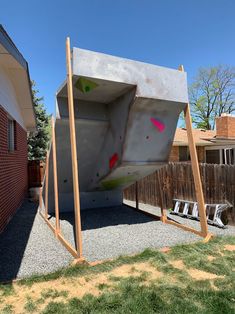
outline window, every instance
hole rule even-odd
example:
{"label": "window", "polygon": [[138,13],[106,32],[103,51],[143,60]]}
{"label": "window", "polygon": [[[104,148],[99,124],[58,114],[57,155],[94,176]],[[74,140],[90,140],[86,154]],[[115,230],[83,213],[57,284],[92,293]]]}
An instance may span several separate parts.
{"label": "window", "polygon": [[206,163],[216,164],[220,164],[220,150],[218,149],[214,149],[216,150],[206,150]]}
{"label": "window", "polygon": [[220,164],[226,164],[231,165],[235,164],[235,149],[233,148],[219,148],[217,149],[212,149],[206,150],[206,161],[207,163]]}
{"label": "window", "polygon": [[229,149],[223,149],[223,164],[233,165],[234,163],[234,149],[227,148]]}
{"label": "window", "polygon": [[190,159],[189,151],[188,146],[179,146],[179,161],[189,161]]}
{"label": "window", "polygon": [[15,124],[14,120],[13,120],[9,118],[8,119],[8,151],[10,151],[10,152],[15,150]]}

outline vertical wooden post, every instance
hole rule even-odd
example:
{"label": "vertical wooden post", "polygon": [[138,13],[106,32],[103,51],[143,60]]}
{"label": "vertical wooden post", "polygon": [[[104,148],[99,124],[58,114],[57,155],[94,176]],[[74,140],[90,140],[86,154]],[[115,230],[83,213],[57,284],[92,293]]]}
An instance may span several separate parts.
{"label": "vertical wooden post", "polygon": [[136,181],[135,188],[136,203],[136,209],[139,209],[139,196],[138,185],[138,181]]}
{"label": "vertical wooden post", "polygon": [[49,154],[47,151],[46,161],[45,178],[45,217],[47,220],[48,216],[48,193],[49,177]]}
{"label": "vertical wooden post", "polygon": [[41,211],[42,209],[42,202],[43,204],[42,199],[42,187],[40,187],[39,190],[39,207]]}
{"label": "vertical wooden post", "polygon": [[58,190],[58,186],[57,169],[57,163],[56,148],[55,129],[55,124],[53,116],[51,120],[52,128],[52,142],[53,160],[53,165],[54,183],[54,189],[55,207],[56,226],[55,230],[56,236],[59,232],[60,233],[59,213]]}
{"label": "vertical wooden post", "polygon": [[167,218],[166,214],[166,210],[164,210],[163,197],[163,195],[162,190],[160,185],[159,170],[156,171],[157,184],[160,203],[159,206],[160,204],[161,214],[161,220],[164,224]]}
{"label": "vertical wooden post", "polygon": [[[204,198],[199,168],[195,142],[194,139],[193,134],[192,123],[189,104],[188,103],[184,111],[184,114],[186,126],[188,141],[192,168],[195,187],[197,201],[200,218],[200,222],[202,235],[203,237],[207,237],[208,235],[208,228],[206,214]],[[184,71],[184,69],[182,65],[180,65],[179,68],[180,71]]]}
{"label": "vertical wooden post", "polygon": [[72,164],[73,180],[74,206],[75,216],[75,233],[78,257],[78,258],[82,258],[82,244],[81,227],[80,206],[79,183],[77,157],[76,134],[74,116],[74,109],[73,94],[72,77],[71,58],[70,39],[71,38],[67,37],[66,42],[66,54],[67,76],[67,84],[68,98],[69,120],[70,131],[71,149]]}

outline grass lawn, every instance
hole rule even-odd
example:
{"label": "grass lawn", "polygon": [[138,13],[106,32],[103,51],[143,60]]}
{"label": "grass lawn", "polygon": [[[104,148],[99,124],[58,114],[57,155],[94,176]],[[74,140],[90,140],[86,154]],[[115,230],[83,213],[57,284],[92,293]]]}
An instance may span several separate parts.
{"label": "grass lawn", "polygon": [[115,260],[92,266],[87,265],[73,266],[45,276],[36,276],[12,284],[0,285],[0,313],[61,313],[65,314],[82,313],[178,313],[220,313],[235,313],[235,237],[218,237],[205,244],[200,242],[195,244],[175,246],[167,254],[156,250],[146,250],[140,254],[133,256],[121,257]]}

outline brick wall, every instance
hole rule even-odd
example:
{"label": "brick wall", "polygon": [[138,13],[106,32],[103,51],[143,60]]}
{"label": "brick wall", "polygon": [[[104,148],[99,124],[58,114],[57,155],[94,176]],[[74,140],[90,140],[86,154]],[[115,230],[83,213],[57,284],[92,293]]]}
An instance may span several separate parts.
{"label": "brick wall", "polygon": [[27,191],[27,184],[28,180],[27,175],[27,134],[25,130],[17,123],[15,123],[15,150],[11,152],[8,151],[7,134],[7,123],[8,123],[6,111],[0,106],[0,234],[11,217],[20,205]]}
{"label": "brick wall", "polygon": [[205,161],[205,147],[203,146],[198,146],[196,147],[197,151],[197,154],[199,163],[204,163]]}
{"label": "brick wall", "polygon": [[235,138],[235,116],[223,115],[223,116],[216,118],[216,136],[220,138]]}
{"label": "brick wall", "polygon": [[177,146],[172,146],[169,158],[169,161],[174,162],[180,161],[179,160],[179,147]]}
{"label": "brick wall", "polygon": [[[170,154],[169,161],[172,162],[178,162],[179,160],[179,146],[172,146],[172,148]],[[205,148],[202,146],[197,146],[196,149],[197,149],[198,161],[201,163],[205,162]]]}

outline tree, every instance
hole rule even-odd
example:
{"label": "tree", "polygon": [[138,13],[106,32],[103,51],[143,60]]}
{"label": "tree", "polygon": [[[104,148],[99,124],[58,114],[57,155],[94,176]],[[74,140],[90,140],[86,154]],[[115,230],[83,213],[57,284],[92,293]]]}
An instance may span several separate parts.
{"label": "tree", "polygon": [[216,67],[204,68],[199,69],[198,73],[194,81],[190,87],[189,91],[189,95],[191,107],[193,122],[197,128],[200,128],[210,130],[215,128],[215,118],[219,116],[223,113],[231,113],[235,111],[235,68],[221,65]]}
{"label": "tree", "polygon": [[28,137],[28,159],[31,160],[45,160],[46,154],[47,148],[48,150],[48,145],[50,138],[50,118],[46,111],[45,107],[43,103],[43,97],[38,97],[38,90],[36,90],[36,85],[34,81],[32,81],[31,84],[33,99],[33,103],[35,111],[37,130],[35,133],[31,133]]}

